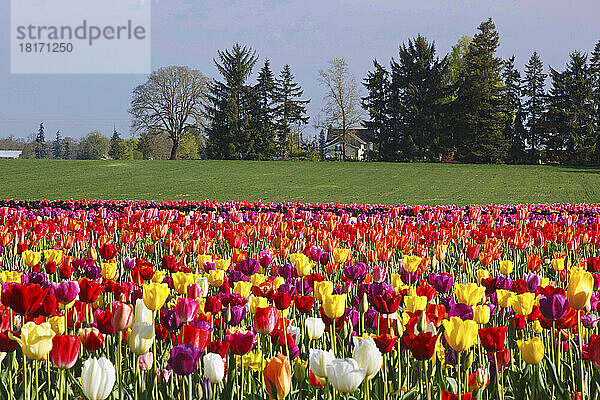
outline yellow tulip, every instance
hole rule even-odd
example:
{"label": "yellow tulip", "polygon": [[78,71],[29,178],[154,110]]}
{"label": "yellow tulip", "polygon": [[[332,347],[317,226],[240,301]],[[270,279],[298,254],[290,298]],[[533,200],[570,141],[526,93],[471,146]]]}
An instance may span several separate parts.
{"label": "yellow tulip", "polygon": [[460,352],[467,350],[477,343],[478,337],[478,330],[477,323],[472,320],[467,320],[463,321],[460,317],[451,317],[450,320],[446,320],[442,321],[445,330],[444,335],[448,343],[455,351]]}
{"label": "yellow tulip", "polygon": [[63,254],[64,253],[60,250],[48,249],[50,250],[44,250],[44,255],[47,263],[49,262],[53,262],[58,265],[62,262]]}
{"label": "yellow tulip", "polygon": [[259,297],[253,296],[249,298],[249,311],[253,314],[255,314],[256,310],[256,308],[265,308],[269,306],[268,300],[264,297]]}
{"label": "yellow tulip", "polygon": [[514,292],[502,289],[497,289],[496,292],[499,306],[503,308],[508,308],[512,306],[516,298],[516,294]]}
{"label": "yellow tulip", "polygon": [[422,260],[422,258],[415,255],[405,255],[403,259],[403,263],[402,265],[405,270],[410,273],[412,273],[416,271],[420,264]]}
{"label": "yellow tulip", "polygon": [[485,291],[485,287],[476,284],[471,282],[466,284],[459,284],[461,283],[455,285],[455,292],[458,302],[466,305],[472,307],[482,301],[484,296]]}
{"label": "yellow tulip", "polygon": [[[263,365],[264,364],[262,351],[258,351],[254,352],[251,352],[247,354],[242,356],[242,364],[244,368],[249,369],[253,371],[262,371]],[[239,364],[239,357],[238,359],[238,366]]]}
{"label": "yellow tulip", "polygon": [[485,279],[489,278],[489,271],[486,269],[478,269],[477,274],[477,284],[479,284],[480,285],[482,280]]}
{"label": "yellow tulip", "polygon": [[64,316],[53,316],[55,317],[48,318],[47,322],[50,324],[51,328],[56,335],[61,335],[65,333],[65,320]]}
{"label": "yellow tulip", "polygon": [[517,343],[519,349],[522,357],[525,362],[529,364],[537,364],[543,359],[545,352],[544,344],[539,337],[535,337],[527,341],[518,340]]}
{"label": "yellow tulip", "polygon": [[180,294],[185,295],[187,294],[187,287],[191,284],[196,284],[196,275],[191,273],[177,272],[172,275],[174,289]]}
{"label": "yellow tulip", "polygon": [[203,268],[203,264],[206,262],[212,262],[212,255],[203,254],[197,256],[197,263],[201,270]]}
{"label": "yellow tulip", "polygon": [[105,279],[111,280],[115,278],[117,270],[117,264],[115,263],[109,263],[103,262],[105,263],[101,263],[101,269],[102,277]]}
{"label": "yellow tulip", "polygon": [[149,310],[156,311],[162,308],[169,294],[169,290],[168,285],[152,282],[143,286],[143,301],[145,305]]}
{"label": "yellow tulip", "polygon": [[22,279],[21,281],[22,272],[18,271],[3,271],[1,272],[0,273],[0,282],[5,283],[21,283]]}
{"label": "yellow tulip", "polygon": [[427,296],[404,296],[405,307],[405,311],[413,313],[417,311],[425,311],[427,304]]}
{"label": "yellow tulip", "polygon": [[401,275],[396,273],[392,273],[391,275],[390,273],[390,282],[396,291],[399,291],[399,287],[400,289],[404,284],[401,278]]}
{"label": "yellow tulip", "polygon": [[551,264],[554,270],[556,271],[560,271],[564,270],[565,266],[565,258],[563,257],[559,258],[556,258],[552,259]]}
{"label": "yellow tulip", "polygon": [[529,315],[532,311],[535,303],[536,298],[534,293],[527,292],[527,293],[520,294],[516,296],[513,302],[512,307],[516,314],[525,315]]}
{"label": "yellow tulip", "polygon": [[208,275],[207,278],[208,284],[214,287],[219,287],[223,285],[225,277],[225,271],[223,270],[211,270]]}
{"label": "yellow tulip", "polygon": [[297,274],[299,277],[303,277],[309,274],[312,268],[312,264],[309,259],[305,254],[299,253],[294,253],[289,256],[291,262],[295,264]]}
{"label": "yellow tulip", "polygon": [[40,263],[41,259],[41,252],[37,252],[29,250],[27,250],[22,253],[22,258],[24,262],[27,266],[31,268]]}
{"label": "yellow tulip", "polygon": [[37,325],[32,321],[25,323],[21,329],[21,333],[20,337],[15,337],[9,332],[9,337],[19,343],[23,352],[27,358],[34,360],[45,360],[52,347],[52,339],[55,335],[54,331],[52,330],[51,325],[47,322]]}
{"label": "yellow tulip", "polygon": [[346,294],[335,295],[327,295],[323,297],[323,308],[325,313],[328,318],[335,319],[339,318],[344,315],[345,312]]}
{"label": "yellow tulip", "polygon": [[162,271],[159,270],[155,271],[152,277],[151,281],[154,282],[158,283],[162,283],[166,275],[167,271]]}
{"label": "yellow tulip", "polygon": [[514,266],[513,262],[509,260],[501,260],[499,263],[499,269],[502,275],[509,275],[513,270]]}
{"label": "yellow tulip", "polygon": [[346,262],[349,257],[350,253],[350,249],[341,248],[337,248],[333,250],[333,258],[334,260],[337,264],[342,265]]}
{"label": "yellow tulip", "polygon": [[567,290],[567,294],[569,302],[569,305],[575,309],[579,310],[583,309],[590,300],[594,287],[594,279],[592,274],[586,271],[574,270],[571,272]]}
{"label": "yellow tulip", "polygon": [[532,325],[532,330],[537,334],[541,334],[543,330],[543,329],[539,320],[535,320]]}
{"label": "yellow tulip", "polygon": [[266,276],[264,274],[256,273],[250,277],[250,281],[252,284],[252,286],[258,286],[266,280]]}
{"label": "yellow tulip", "polygon": [[333,282],[329,281],[320,281],[322,282],[315,281],[314,284],[314,291],[316,300],[322,303],[323,301],[323,297],[327,295],[331,295],[333,292]]}
{"label": "yellow tulip", "polygon": [[283,277],[279,276],[277,276],[273,281],[273,287],[274,289],[278,289],[284,282],[285,284],[285,280]]}
{"label": "yellow tulip", "polygon": [[218,260],[214,260],[215,265],[217,270],[226,271],[229,269],[230,265],[230,260],[224,259],[220,259]]}
{"label": "yellow tulip", "polygon": [[490,319],[491,313],[489,306],[485,305],[479,305],[474,308],[473,316],[474,314],[474,319],[478,324],[483,325],[487,324],[488,323]]}
{"label": "yellow tulip", "polygon": [[252,284],[251,282],[239,281],[234,283],[234,292],[239,295],[243,298],[248,298],[251,292]]}

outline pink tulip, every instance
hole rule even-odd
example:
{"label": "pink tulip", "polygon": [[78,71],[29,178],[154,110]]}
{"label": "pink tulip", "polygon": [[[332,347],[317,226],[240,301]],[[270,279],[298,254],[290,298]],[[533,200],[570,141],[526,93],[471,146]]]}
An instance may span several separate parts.
{"label": "pink tulip", "polygon": [[175,314],[178,320],[184,323],[191,321],[195,318],[199,307],[199,304],[197,300],[186,298],[178,298],[177,303],[175,307]]}

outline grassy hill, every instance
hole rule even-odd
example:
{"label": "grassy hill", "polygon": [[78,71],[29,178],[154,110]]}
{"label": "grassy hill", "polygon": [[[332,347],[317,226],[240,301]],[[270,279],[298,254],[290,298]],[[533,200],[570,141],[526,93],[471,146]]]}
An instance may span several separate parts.
{"label": "grassy hill", "polygon": [[600,169],[575,167],[489,165],[309,162],[183,161],[76,161],[54,160],[0,160],[0,198],[11,198],[23,200],[81,198],[126,199],[190,199],[243,200],[364,203],[401,203],[430,205],[441,204],[469,204],[545,202],[600,202]]}

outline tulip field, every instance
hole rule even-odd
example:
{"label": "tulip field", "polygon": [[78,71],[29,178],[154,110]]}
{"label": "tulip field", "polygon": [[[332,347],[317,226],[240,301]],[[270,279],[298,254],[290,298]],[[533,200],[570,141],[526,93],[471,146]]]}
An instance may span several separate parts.
{"label": "tulip field", "polygon": [[0,399],[120,399],[247,399],[378,399],[512,399],[599,399],[600,391],[600,335],[598,328],[600,305],[600,205],[584,204],[469,206],[346,205],[335,203],[277,203],[263,202],[70,200],[25,202],[0,200]]}

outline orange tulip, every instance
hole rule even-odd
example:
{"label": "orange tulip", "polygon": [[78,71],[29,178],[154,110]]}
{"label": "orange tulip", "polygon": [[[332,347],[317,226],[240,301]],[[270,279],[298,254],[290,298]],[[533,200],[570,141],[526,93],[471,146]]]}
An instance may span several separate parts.
{"label": "orange tulip", "polygon": [[267,362],[263,371],[265,383],[270,399],[282,399],[290,392],[292,383],[292,373],[290,364],[288,358],[280,353],[278,355]]}

